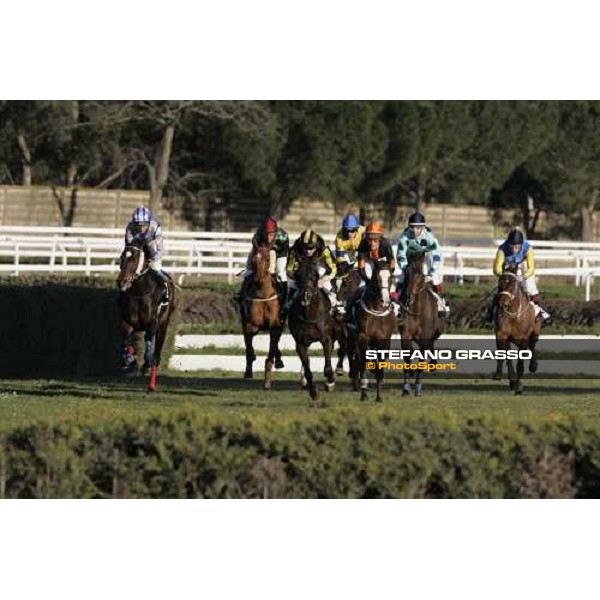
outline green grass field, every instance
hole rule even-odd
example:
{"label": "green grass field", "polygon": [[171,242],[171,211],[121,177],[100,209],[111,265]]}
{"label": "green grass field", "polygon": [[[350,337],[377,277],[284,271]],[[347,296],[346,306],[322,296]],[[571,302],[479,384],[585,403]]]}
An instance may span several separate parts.
{"label": "green grass field", "polygon": [[[273,388],[269,393],[262,390],[260,373],[255,374],[255,380],[244,380],[239,373],[213,371],[200,374],[167,373],[160,378],[158,391],[152,394],[146,392],[144,378],[90,380],[86,381],[52,380],[4,380],[0,386],[0,431],[41,422],[68,420],[83,421],[87,419],[113,421],[121,417],[168,412],[178,408],[192,408],[203,413],[238,417],[267,415],[284,417],[314,414],[307,393],[300,389],[295,377],[279,373],[275,374]],[[357,392],[353,392],[347,378],[339,378],[336,391],[330,394],[322,392],[321,398],[326,400],[326,406],[318,411],[335,412],[349,408],[365,411],[389,410],[398,415],[448,413],[459,419],[488,415],[519,419],[528,416],[553,417],[573,415],[600,422],[600,379],[526,379],[524,396],[515,396],[508,390],[507,381],[495,382],[488,378],[426,381],[422,398],[401,396],[401,379],[387,379],[384,391],[384,401],[381,405],[374,403],[374,387],[370,388],[370,401],[361,403]],[[322,388],[322,374],[316,378]]]}

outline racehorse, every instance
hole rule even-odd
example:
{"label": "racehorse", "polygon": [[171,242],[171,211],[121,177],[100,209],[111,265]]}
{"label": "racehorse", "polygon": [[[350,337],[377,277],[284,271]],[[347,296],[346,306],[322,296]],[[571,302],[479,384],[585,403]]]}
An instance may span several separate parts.
{"label": "racehorse", "polygon": [[[345,304],[347,309],[348,300],[354,296],[358,288],[359,282],[358,272],[346,263],[340,263],[347,267],[338,267],[338,275],[337,279],[338,283],[337,299]],[[340,376],[344,375],[343,362],[348,355],[349,337],[347,323],[347,315],[342,315],[336,314],[334,321],[334,342],[337,341],[338,345],[338,360],[336,366],[336,375]],[[353,377],[353,361],[349,360],[349,375],[352,380]]]}
{"label": "racehorse", "polygon": [[[356,310],[356,330],[351,330],[351,359],[354,364],[353,371],[353,379],[354,389],[357,391],[360,379],[361,400],[365,401],[368,397],[367,392],[368,382],[366,371],[366,353],[367,349],[382,350],[390,350],[391,338],[396,327],[396,316],[389,306],[389,284],[391,275],[388,267],[382,268],[375,262],[371,277],[368,282],[364,293]],[[377,384],[376,401],[381,402],[381,389],[383,385],[384,373],[377,359],[375,372]]]}
{"label": "racehorse", "polygon": [[311,371],[308,353],[309,346],[313,343],[318,342],[322,344],[325,360],[324,374],[326,391],[331,392],[335,387],[335,375],[331,362],[334,332],[333,318],[330,313],[331,306],[328,298],[319,287],[318,263],[306,257],[300,257],[296,275],[298,290],[289,314],[288,325],[296,344],[296,350],[302,363],[302,371],[301,378],[302,384],[308,391],[314,403],[319,399],[319,392]]}
{"label": "racehorse", "polygon": [[[538,366],[535,349],[541,331],[542,321],[536,318],[534,306],[530,303],[527,295],[520,285],[516,271],[517,267],[513,266],[503,272],[498,281],[498,313],[496,323],[496,343],[497,349],[509,350],[512,342],[519,350],[531,350],[532,356],[529,365],[529,372],[536,373]],[[510,389],[518,395],[522,394],[523,390],[522,378],[524,371],[524,359],[518,357],[517,362],[516,374],[511,360],[507,359]],[[498,360],[494,379],[500,380],[502,375],[503,360]]]}
{"label": "racehorse", "polygon": [[[421,353],[427,350],[434,351],[435,342],[443,332],[444,324],[444,319],[438,316],[438,305],[429,284],[429,279],[426,274],[425,254],[417,252],[408,254],[408,264],[406,268],[405,288],[403,301],[404,309],[404,317],[400,329],[402,350],[413,351],[413,344],[417,345]],[[423,371],[419,368],[415,371],[404,369],[403,396],[409,395],[411,390],[410,378],[415,377],[415,396],[422,396],[422,380]]]}
{"label": "racehorse", "polygon": [[144,374],[149,374],[148,391],[156,390],[159,365],[170,319],[175,307],[175,296],[174,285],[169,276],[168,285],[168,301],[162,301],[164,286],[156,277],[146,263],[143,241],[136,240],[131,244],[126,246],[120,258],[120,272],[116,282],[123,293],[120,301],[121,309],[120,331],[122,340],[121,347],[121,355],[125,364],[124,371],[129,372],[137,371],[136,353],[132,337],[135,332],[144,332],[145,347],[144,354]]}
{"label": "racehorse", "polygon": [[268,331],[270,335],[269,353],[265,361],[264,388],[270,390],[273,364],[278,368],[284,367],[278,347],[284,324],[280,318],[280,303],[275,282],[271,273],[271,253],[268,247],[259,246],[255,248],[254,252],[251,258],[253,275],[251,280],[240,303],[241,321],[246,351],[246,363],[245,378],[253,378],[252,364],[256,357],[253,347],[253,338],[260,331]]}

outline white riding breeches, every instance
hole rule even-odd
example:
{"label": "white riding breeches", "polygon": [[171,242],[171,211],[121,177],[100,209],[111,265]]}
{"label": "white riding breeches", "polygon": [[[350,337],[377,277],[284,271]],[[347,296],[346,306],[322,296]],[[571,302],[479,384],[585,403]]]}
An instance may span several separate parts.
{"label": "white riding breeches", "polygon": [[[382,299],[385,304],[389,303],[390,299],[389,294],[394,291],[396,287],[394,278],[390,278],[390,270],[379,270],[382,284],[381,291],[382,289]],[[364,270],[367,277],[370,280],[373,275],[373,262],[366,258]],[[362,292],[366,286],[366,282],[361,278],[358,289]]]}
{"label": "white riding breeches", "polygon": [[148,264],[150,269],[154,271],[162,271],[162,260],[159,256],[158,258],[151,259]]}
{"label": "white riding breeches", "polygon": [[[287,266],[287,256],[283,256],[271,261],[271,266],[274,261],[274,274],[276,275],[277,281],[282,282],[287,282],[287,274],[286,270]],[[252,266],[252,258],[253,252],[251,251],[248,256],[246,264],[246,272],[244,273],[244,277],[247,278],[251,277],[253,273]]]}
{"label": "white riding breeches", "polygon": [[[423,272],[424,275],[431,277],[431,281],[434,286],[441,285],[443,282],[443,275],[442,271],[443,261],[434,261],[432,254],[428,252],[425,257]],[[397,287],[399,288],[404,284],[405,276],[405,272],[403,268],[399,274],[396,281]]]}
{"label": "white riding breeches", "polygon": [[529,278],[525,279],[522,278],[523,271],[520,267],[517,272],[517,275],[524,291],[530,296],[534,296],[539,294],[535,275],[531,275]]}
{"label": "white riding breeches", "polygon": [[285,256],[276,258],[275,274],[279,282],[287,282],[287,274],[286,270],[287,264],[287,258],[288,257]]}

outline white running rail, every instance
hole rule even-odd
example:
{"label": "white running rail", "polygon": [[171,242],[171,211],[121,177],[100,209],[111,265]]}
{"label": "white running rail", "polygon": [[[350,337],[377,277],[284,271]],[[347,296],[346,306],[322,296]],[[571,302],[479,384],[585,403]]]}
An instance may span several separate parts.
{"label": "white running rail", "polygon": [[[117,273],[118,259],[123,247],[124,229],[48,227],[0,226],[0,273],[8,273],[15,276],[25,272],[52,273],[82,273],[88,275],[100,273]],[[236,274],[244,268],[253,233],[165,231],[165,250],[163,263],[166,270],[178,275],[225,275],[231,283]],[[594,277],[600,276],[600,243],[535,241],[537,270],[537,275],[553,277],[573,277],[575,285],[585,285],[585,299],[589,300]],[[488,246],[444,246],[444,275],[462,283],[465,277],[492,277],[491,267],[497,246],[492,244]],[[328,243],[334,242],[332,236],[324,236]],[[296,238],[296,234],[289,234],[292,241]]]}

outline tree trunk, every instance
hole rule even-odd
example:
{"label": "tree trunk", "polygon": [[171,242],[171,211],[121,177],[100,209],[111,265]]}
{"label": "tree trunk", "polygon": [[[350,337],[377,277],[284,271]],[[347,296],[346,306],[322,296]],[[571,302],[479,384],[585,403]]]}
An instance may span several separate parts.
{"label": "tree trunk", "polygon": [[151,185],[150,204],[149,208],[154,211],[158,206],[162,198],[169,175],[169,166],[173,143],[175,129],[173,125],[168,125],[165,130],[163,136],[157,155],[154,170],[155,177],[151,177]]}
{"label": "tree trunk", "polygon": [[31,154],[25,138],[22,134],[18,134],[18,144],[23,156],[22,163],[23,163],[22,178],[22,185],[27,186],[32,184]]}
{"label": "tree trunk", "polygon": [[587,205],[582,206],[580,210],[582,225],[581,235],[582,237],[582,241],[589,242],[593,242],[597,241],[596,238],[597,216],[594,209],[595,207],[596,201],[595,197],[589,201]]}

